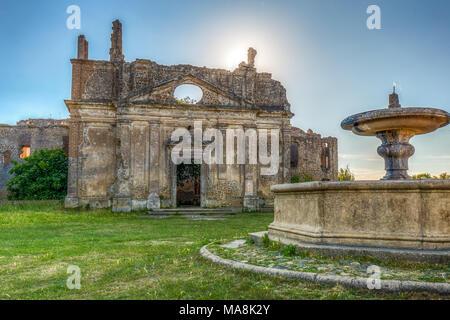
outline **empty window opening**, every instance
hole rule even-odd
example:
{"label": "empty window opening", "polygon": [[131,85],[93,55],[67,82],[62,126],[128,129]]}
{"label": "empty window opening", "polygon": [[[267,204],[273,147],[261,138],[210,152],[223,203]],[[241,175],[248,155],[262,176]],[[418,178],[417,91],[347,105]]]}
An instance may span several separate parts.
{"label": "empty window opening", "polygon": [[23,159],[30,156],[31,154],[31,147],[29,146],[22,146],[21,149],[21,154],[18,156],[22,159]]}
{"label": "empty window opening", "polygon": [[329,147],[328,143],[324,143],[322,146],[321,163],[321,167],[324,169],[328,169],[330,168],[330,164]]}
{"label": "empty window opening", "polygon": [[6,151],[2,154],[2,163],[6,165],[9,165],[11,161],[11,151],[8,150]]}
{"label": "empty window opening", "polygon": [[189,84],[184,84],[177,87],[174,92],[174,97],[178,103],[185,104],[196,104],[201,100],[203,96],[203,92],[201,88],[195,85]]}
{"label": "empty window opening", "polygon": [[292,144],[290,150],[290,160],[291,168],[297,168],[298,166],[298,147],[296,144]]}

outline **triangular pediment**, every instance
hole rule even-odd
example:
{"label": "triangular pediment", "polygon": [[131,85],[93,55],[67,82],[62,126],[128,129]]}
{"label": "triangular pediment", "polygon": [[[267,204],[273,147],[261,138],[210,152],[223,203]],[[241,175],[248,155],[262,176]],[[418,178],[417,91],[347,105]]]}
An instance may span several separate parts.
{"label": "triangular pediment", "polygon": [[216,85],[191,74],[187,74],[175,78],[159,82],[136,91],[130,93],[127,98],[131,103],[142,103],[146,102],[151,103],[168,103],[177,104],[178,102],[174,96],[174,92],[177,87],[184,84],[191,84],[200,88],[204,94],[201,99],[196,105],[237,105],[241,106],[252,105],[252,103],[233,93],[225,90]]}

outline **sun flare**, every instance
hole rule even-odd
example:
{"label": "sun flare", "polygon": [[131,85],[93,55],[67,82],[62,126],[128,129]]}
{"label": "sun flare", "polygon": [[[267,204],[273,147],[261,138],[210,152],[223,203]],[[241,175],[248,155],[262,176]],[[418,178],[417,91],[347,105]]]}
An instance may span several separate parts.
{"label": "sun flare", "polygon": [[225,65],[228,70],[233,70],[238,67],[239,64],[244,61],[245,63],[247,60],[247,53],[248,47],[244,45],[240,46],[237,46],[225,51]]}

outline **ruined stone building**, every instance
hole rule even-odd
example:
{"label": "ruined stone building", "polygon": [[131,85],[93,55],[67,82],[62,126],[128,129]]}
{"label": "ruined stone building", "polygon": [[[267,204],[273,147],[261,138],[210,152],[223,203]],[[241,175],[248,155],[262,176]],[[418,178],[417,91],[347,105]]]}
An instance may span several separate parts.
{"label": "ruined stone building", "polygon": [[30,155],[34,151],[46,148],[51,149],[60,148],[68,152],[69,140],[69,135],[68,120],[38,119],[21,120],[14,126],[0,124],[0,153],[1,157],[0,170],[0,198],[6,198],[6,183],[11,177],[9,171],[13,166],[12,160],[20,161],[24,158]]}
{"label": "ruined stone building", "polygon": [[[122,48],[122,25],[117,19],[113,24],[109,61],[90,60],[88,56],[88,43],[84,35],[78,38],[78,57],[72,60],[72,86],[71,99],[65,102],[70,113],[69,128],[69,161],[67,207],[89,206],[93,208],[112,207],[114,211],[167,208],[185,205],[197,205],[205,207],[240,206],[250,210],[274,204],[270,188],[274,184],[290,182],[293,175],[308,174],[316,180],[337,180],[337,138],[323,138],[318,134],[291,127],[290,120],[294,116],[286,96],[285,88],[268,73],[257,72],[254,65],[256,50],[249,48],[247,62],[243,62],[233,71],[186,65],[164,66],[150,60],[138,59],[132,62],[126,62]],[[275,175],[262,175],[263,164],[174,164],[170,158],[174,145],[170,135],[178,128],[184,128],[191,132],[195,130],[194,121],[201,121],[203,132],[210,127],[225,133],[229,129],[255,130],[259,135],[262,130],[279,129],[279,165]],[[196,85],[204,93],[199,101],[185,102],[175,99],[174,90],[184,84]],[[16,148],[20,148],[20,141],[14,141]],[[200,152],[206,147],[202,143]]]}
{"label": "ruined stone building", "polygon": [[[270,185],[289,182],[292,174],[305,172],[317,179],[337,179],[337,142],[335,138],[321,139],[319,135],[292,128],[289,120],[293,117],[284,87],[268,73],[258,73],[254,67],[255,49],[249,50],[247,63],[242,63],[233,71],[186,65],[163,66],[149,60],[139,59],[133,62],[126,62],[122,48],[122,25],[117,19],[113,24],[109,61],[90,60],[88,56],[88,43],[83,35],[78,39],[78,58],[71,60],[73,66],[71,99],[66,101],[70,114],[69,182],[66,206],[71,207],[87,205],[91,207],[112,207],[116,211],[126,211],[145,208],[175,207],[180,204],[180,194],[179,167],[171,161],[171,133],[177,128],[182,127],[192,131],[194,120],[202,121],[204,129],[211,127],[224,131],[228,128],[280,129],[280,164],[278,172],[271,176],[260,175],[260,164],[246,164],[201,164],[194,177],[193,197],[198,196],[200,206],[242,206],[251,209],[272,203]],[[182,84],[191,84],[200,87],[204,95],[195,105],[178,102],[174,96],[175,89]],[[291,148],[295,151],[291,158]]]}

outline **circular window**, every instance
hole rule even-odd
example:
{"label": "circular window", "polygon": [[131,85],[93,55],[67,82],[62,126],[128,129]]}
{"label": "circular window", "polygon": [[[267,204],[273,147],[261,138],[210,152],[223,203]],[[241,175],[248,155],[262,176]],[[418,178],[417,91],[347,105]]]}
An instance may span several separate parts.
{"label": "circular window", "polygon": [[196,104],[202,99],[203,93],[200,87],[190,84],[184,84],[179,86],[175,89],[174,96],[177,101],[178,102],[184,104]]}

